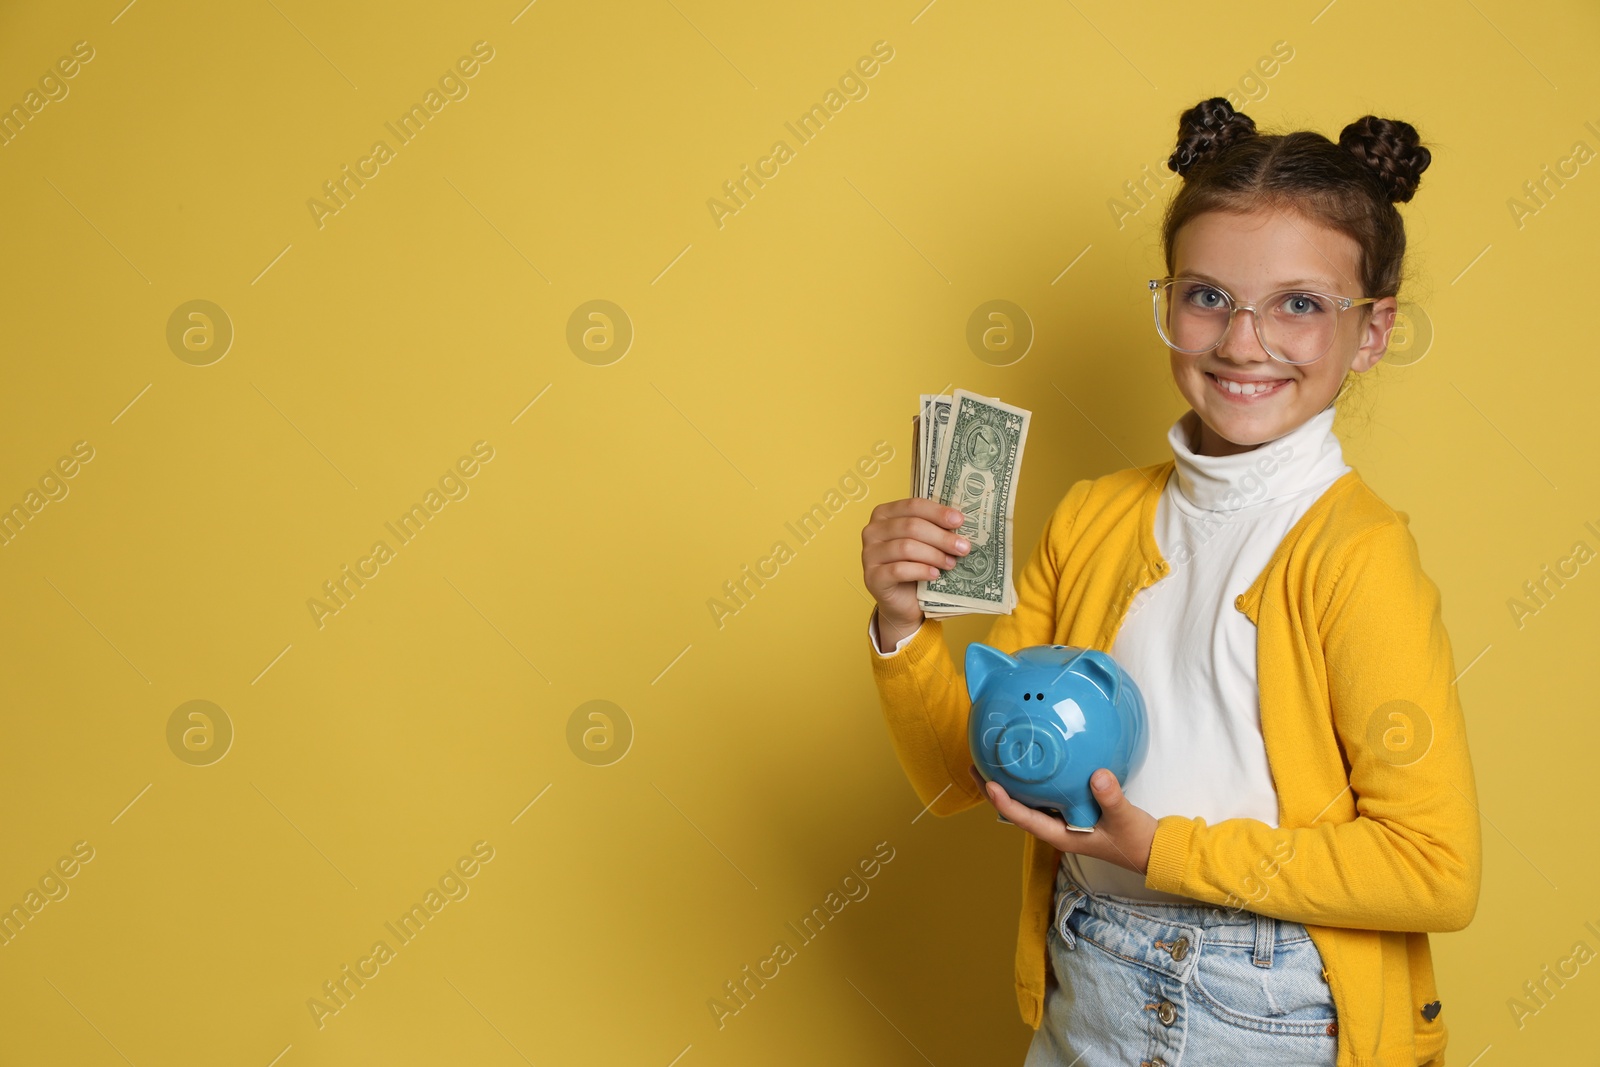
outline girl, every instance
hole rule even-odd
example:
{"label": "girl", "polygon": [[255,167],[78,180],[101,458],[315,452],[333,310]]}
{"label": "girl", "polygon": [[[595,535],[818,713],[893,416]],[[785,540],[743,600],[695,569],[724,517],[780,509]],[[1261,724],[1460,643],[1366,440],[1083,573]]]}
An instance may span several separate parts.
{"label": "girl", "polygon": [[1462,930],[1476,911],[1482,861],[1476,794],[1438,588],[1423,572],[1406,513],[1390,509],[1344,461],[1332,424],[1341,387],[1382,358],[1395,315],[1406,237],[1394,203],[1409,201],[1431,156],[1408,123],[1366,116],[1344,128],[1337,144],[1312,131],[1264,134],[1219,96],[1185,111],[1169,166],[1184,178],[1162,225],[1167,277],[1149,282],[1157,329],[1188,410],[1167,431],[1173,459],[1072,484],[1017,577],[1018,607],[995,621],[985,643],[1006,652],[1058,643],[1107,651],[1131,673],[1145,695],[1152,743],[1145,764],[1123,784],[1102,767],[1091,782],[1104,815],[1088,833],[1017,802],[972,770],[966,728],[970,699],[937,620],[925,620],[916,602],[916,580],[937,577],[969,550],[957,511],[920,497],[878,505],[863,532],[863,578],[876,603],[869,629],[872,668],[896,753],[924,804],[945,816],[987,801],[1026,833],[1015,983],[1022,1016],[1035,1030],[1027,1066],[1441,1065],[1447,1036],[1425,931]]}

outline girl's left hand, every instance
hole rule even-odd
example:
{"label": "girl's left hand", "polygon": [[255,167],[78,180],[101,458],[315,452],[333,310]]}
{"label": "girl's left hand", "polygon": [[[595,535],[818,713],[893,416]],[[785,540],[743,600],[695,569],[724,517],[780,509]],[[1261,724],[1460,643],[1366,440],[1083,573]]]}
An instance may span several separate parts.
{"label": "girl's left hand", "polygon": [[1059,851],[1089,856],[1119,865],[1140,874],[1147,873],[1150,852],[1157,825],[1156,817],[1127,801],[1114,775],[1102,767],[1091,776],[1091,788],[1103,814],[1091,832],[1070,830],[1062,819],[1029,807],[1011,798],[998,782],[986,782],[973,765],[969,771],[992,805],[1011,822]]}

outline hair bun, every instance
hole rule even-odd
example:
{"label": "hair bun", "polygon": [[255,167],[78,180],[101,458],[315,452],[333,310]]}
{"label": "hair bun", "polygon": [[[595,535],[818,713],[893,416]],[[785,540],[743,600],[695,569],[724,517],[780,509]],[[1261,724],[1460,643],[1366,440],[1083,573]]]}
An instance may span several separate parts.
{"label": "hair bun", "polygon": [[1167,161],[1168,168],[1184,176],[1194,167],[1212,158],[1231,144],[1256,135],[1256,123],[1248,116],[1234,110],[1225,97],[1218,96],[1205,100],[1184,112],[1180,118],[1177,147]]}
{"label": "hair bun", "polygon": [[1349,124],[1340,134],[1339,144],[1354,154],[1377,178],[1386,190],[1390,201],[1402,203],[1409,201],[1414,195],[1422,173],[1431,163],[1431,152],[1421,144],[1416,128],[1406,122],[1366,115]]}

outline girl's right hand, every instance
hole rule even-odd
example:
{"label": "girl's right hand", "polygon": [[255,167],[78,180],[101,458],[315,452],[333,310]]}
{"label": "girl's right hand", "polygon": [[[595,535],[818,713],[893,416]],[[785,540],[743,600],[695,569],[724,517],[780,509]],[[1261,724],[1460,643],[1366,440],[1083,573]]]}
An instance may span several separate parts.
{"label": "girl's right hand", "polygon": [[891,648],[903,637],[919,628],[925,616],[917,601],[917,581],[936,579],[956,565],[957,558],[970,552],[970,544],[954,532],[964,520],[959,511],[926,498],[908,498],[877,505],[862,532],[863,583],[876,602],[880,648]]}

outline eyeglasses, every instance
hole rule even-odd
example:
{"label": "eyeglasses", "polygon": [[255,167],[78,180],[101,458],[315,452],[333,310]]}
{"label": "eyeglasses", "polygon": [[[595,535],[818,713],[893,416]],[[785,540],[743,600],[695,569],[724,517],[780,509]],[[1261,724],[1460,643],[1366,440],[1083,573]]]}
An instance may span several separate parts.
{"label": "eyeglasses", "polygon": [[1316,362],[1333,346],[1340,312],[1381,299],[1373,297],[1354,298],[1299,290],[1280,290],[1250,304],[1241,304],[1220,287],[1195,278],[1171,277],[1150,280],[1157,331],[1164,343],[1178,352],[1195,356],[1221,345],[1238,311],[1251,311],[1256,335],[1263,349],[1274,359],[1294,366]]}

